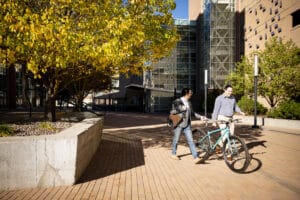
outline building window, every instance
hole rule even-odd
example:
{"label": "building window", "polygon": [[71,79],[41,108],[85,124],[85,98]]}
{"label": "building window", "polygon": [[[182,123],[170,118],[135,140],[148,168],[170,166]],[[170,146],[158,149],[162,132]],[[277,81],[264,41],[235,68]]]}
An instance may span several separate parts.
{"label": "building window", "polygon": [[275,34],[273,30],[271,33],[271,36],[274,36]]}
{"label": "building window", "polygon": [[273,18],[272,16],[271,21],[274,22],[275,20],[274,16]]}
{"label": "building window", "polygon": [[279,33],[283,30],[281,28],[278,28],[278,33]]}
{"label": "building window", "polygon": [[290,15],[292,15],[292,23],[293,27],[294,27],[300,24],[300,9],[299,9]]}
{"label": "building window", "polygon": [[278,28],[278,24],[274,24],[274,28],[277,29]]}

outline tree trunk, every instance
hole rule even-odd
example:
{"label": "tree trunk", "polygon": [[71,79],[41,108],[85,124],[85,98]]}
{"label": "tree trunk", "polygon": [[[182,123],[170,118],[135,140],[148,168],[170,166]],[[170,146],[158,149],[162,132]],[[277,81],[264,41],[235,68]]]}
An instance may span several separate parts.
{"label": "tree trunk", "polygon": [[51,120],[52,122],[56,122],[56,112],[55,99],[53,95],[51,98],[50,96],[50,104],[51,116]]}
{"label": "tree trunk", "polygon": [[47,88],[46,89],[44,101],[44,119],[47,120],[48,120],[48,116],[49,104],[49,96]]}
{"label": "tree trunk", "polygon": [[32,106],[29,96],[29,88],[30,90],[29,85],[29,77],[27,76],[26,69],[24,64],[22,64],[22,69],[21,67],[22,73],[22,83],[24,87],[23,86],[22,93],[23,99],[21,99],[25,102],[23,102],[23,106],[27,107],[28,109],[29,107],[29,118],[33,117],[32,116]]}

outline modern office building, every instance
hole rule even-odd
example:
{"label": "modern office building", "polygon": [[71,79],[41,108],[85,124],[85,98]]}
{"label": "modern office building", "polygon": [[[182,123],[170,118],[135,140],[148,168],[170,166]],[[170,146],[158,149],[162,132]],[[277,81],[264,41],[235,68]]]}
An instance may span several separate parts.
{"label": "modern office building", "polygon": [[160,94],[151,93],[152,102],[151,106],[153,111],[164,111],[170,109],[171,102],[176,94],[180,92],[182,88],[190,88],[196,90],[197,69],[196,56],[197,52],[196,45],[196,21],[192,21],[185,19],[175,19],[175,24],[181,37],[181,39],[177,44],[176,48],[172,51],[171,56],[163,59],[154,65],[154,69],[151,73],[147,74],[147,77],[151,77],[151,87],[158,88],[169,91],[174,91],[172,92],[164,92]]}
{"label": "modern office building", "polygon": [[[181,39],[168,57],[162,59],[157,63],[153,64],[153,70],[144,72],[142,77],[132,76],[126,79],[122,75],[119,84],[119,92],[111,94],[102,95],[95,97],[95,103],[102,101],[107,103],[108,99],[109,105],[120,110],[135,110],[147,112],[162,112],[169,111],[172,101],[177,96],[179,96],[182,89],[187,87],[193,89],[195,92],[197,85],[197,49],[196,34],[197,30],[196,21],[185,19],[175,19],[175,24],[180,35]],[[117,101],[112,100],[115,96]]]}
{"label": "modern office building", "polygon": [[30,102],[30,107],[39,108],[43,107],[44,103],[45,96],[45,92],[42,88],[38,81],[32,78],[25,79],[23,69],[21,65],[17,64],[8,68],[6,68],[0,64],[0,109],[8,110],[21,109],[27,108]]}
{"label": "modern office building", "polygon": [[[280,39],[287,40],[292,39],[300,48],[300,25],[300,0],[207,0],[189,0],[189,20],[197,20],[198,53],[197,59],[200,79],[204,76],[203,71],[208,69],[208,88],[222,88],[227,75],[234,69],[236,62],[240,60],[241,55],[247,55],[254,51],[264,49],[265,42],[272,37],[276,36]],[[200,85],[200,91],[204,82],[202,80],[196,85]]]}
{"label": "modern office building", "polygon": [[242,0],[238,5],[238,12],[243,13],[245,17],[244,28],[244,33],[245,53],[246,55],[256,50],[264,49],[264,44],[272,37],[277,36],[281,40],[287,40],[291,39],[300,48],[300,0],[258,0],[254,1],[250,0]]}

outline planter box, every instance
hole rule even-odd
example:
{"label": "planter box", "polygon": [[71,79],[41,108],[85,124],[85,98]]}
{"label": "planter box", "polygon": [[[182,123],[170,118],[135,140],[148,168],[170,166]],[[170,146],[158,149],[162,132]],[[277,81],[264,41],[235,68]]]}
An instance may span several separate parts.
{"label": "planter box", "polygon": [[74,184],[80,177],[88,165],[97,149],[99,146],[102,134],[103,124],[103,118],[89,118],[91,119],[86,119],[63,131],[57,134],[51,135],[36,136],[16,137],[10,137],[0,138],[0,190],[9,190],[33,187],[44,187],[70,185]]}

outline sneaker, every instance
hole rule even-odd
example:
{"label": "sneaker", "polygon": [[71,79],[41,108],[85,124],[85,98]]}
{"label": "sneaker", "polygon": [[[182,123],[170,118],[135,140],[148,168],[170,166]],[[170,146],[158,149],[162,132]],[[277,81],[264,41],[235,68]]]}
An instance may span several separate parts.
{"label": "sneaker", "polygon": [[232,161],[232,156],[231,155],[227,155],[226,157],[228,161]]}
{"label": "sneaker", "polygon": [[196,164],[200,164],[202,161],[202,159],[198,157],[194,159],[194,163]]}
{"label": "sneaker", "polygon": [[172,154],[171,157],[172,159],[176,160],[180,160],[180,158],[176,155]]}
{"label": "sneaker", "polygon": [[220,145],[217,145],[215,149],[215,153],[217,154],[221,154],[222,152]]}

